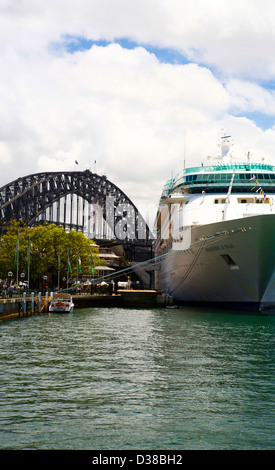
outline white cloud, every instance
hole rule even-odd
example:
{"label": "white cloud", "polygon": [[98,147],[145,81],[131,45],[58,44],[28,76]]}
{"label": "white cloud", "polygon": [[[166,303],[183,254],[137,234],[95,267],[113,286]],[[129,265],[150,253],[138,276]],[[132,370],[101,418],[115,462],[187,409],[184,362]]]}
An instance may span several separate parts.
{"label": "white cloud", "polygon": [[12,158],[8,147],[5,143],[1,142],[0,143],[0,161],[1,165],[6,165],[10,164]]}
{"label": "white cloud", "polygon": [[230,96],[231,107],[235,108],[244,113],[249,112],[261,112],[266,114],[275,116],[275,92],[272,90],[268,90],[263,88],[256,83],[238,80],[236,79],[232,79],[227,82],[226,88]]}
{"label": "white cloud", "polygon": [[[235,152],[242,158],[249,149],[254,155],[272,159],[275,140],[274,128],[263,131],[244,115],[248,112],[259,112],[273,116],[275,112],[274,92],[255,81],[257,76],[268,78],[274,75],[272,49],[274,30],[272,25],[275,9],[271,0],[225,1],[145,0],[136,1],[112,0],[77,1],[59,0],[54,1],[1,1],[0,5],[0,161],[7,163],[1,172],[0,181],[1,186],[18,177],[39,171],[59,171],[93,169],[96,159],[96,172],[104,174],[124,191],[137,204],[156,203],[165,180],[182,169],[185,151],[187,163],[197,165],[208,155],[217,153],[217,138],[221,127],[227,127],[234,136]],[[91,39],[113,39],[117,37],[127,37],[141,43],[181,50],[195,61],[204,61],[204,66],[197,63],[177,64],[161,63],[143,47],[127,50],[115,43],[105,47],[95,47],[70,54],[65,51],[65,35],[81,36]],[[208,68],[208,63],[223,72],[218,75]],[[80,163],[76,169],[75,159]]]}
{"label": "white cloud", "polygon": [[271,0],[214,0],[197,0],[193,3],[188,0],[106,0],[78,0],[77,5],[74,0],[49,0],[45,3],[40,0],[19,1],[2,0],[0,7],[0,37],[1,51],[6,52],[15,49],[27,54],[31,51],[40,52],[48,46],[50,42],[57,41],[64,35],[76,35],[96,40],[101,39],[113,40],[120,37],[126,37],[140,43],[149,43],[160,47],[175,48],[183,53],[191,60],[215,67],[224,75],[232,75],[242,78],[258,77],[265,80],[273,77],[275,72],[273,56],[275,37],[275,3]]}

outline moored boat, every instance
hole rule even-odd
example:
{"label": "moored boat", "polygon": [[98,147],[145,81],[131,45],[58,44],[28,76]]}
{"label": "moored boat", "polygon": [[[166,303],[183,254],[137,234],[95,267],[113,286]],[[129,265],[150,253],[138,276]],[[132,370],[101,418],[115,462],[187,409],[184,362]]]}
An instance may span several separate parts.
{"label": "moored boat", "polygon": [[72,313],[73,311],[74,305],[71,294],[66,293],[56,293],[52,295],[52,299],[50,301],[49,308],[49,312],[56,313]]}

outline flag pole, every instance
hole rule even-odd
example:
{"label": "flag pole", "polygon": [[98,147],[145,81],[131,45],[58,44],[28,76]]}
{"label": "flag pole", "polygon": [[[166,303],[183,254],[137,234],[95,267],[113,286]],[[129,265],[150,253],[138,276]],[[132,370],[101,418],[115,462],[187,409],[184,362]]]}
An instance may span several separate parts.
{"label": "flag pole", "polygon": [[27,253],[28,261],[28,290],[30,287],[30,236],[29,234],[28,245],[28,255]]}
{"label": "flag pole", "polygon": [[69,274],[73,273],[72,272],[72,269],[70,264],[69,249],[68,247],[68,253],[67,268],[67,290],[68,288],[69,278]]}
{"label": "flag pole", "polygon": [[18,290],[19,274],[19,231],[18,229],[18,234],[16,248],[16,265],[17,273],[16,284]]}
{"label": "flag pole", "polygon": [[60,246],[59,244],[58,257],[58,291],[60,287]]}

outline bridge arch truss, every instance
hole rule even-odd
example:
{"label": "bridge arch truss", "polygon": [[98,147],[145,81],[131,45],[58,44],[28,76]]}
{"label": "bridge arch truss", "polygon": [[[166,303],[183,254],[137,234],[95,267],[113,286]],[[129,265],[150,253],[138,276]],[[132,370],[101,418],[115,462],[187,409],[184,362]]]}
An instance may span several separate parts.
{"label": "bridge arch truss", "polygon": [[130,251],[135,252],[134,246],[150,248],[152,245],[153,237],[148,226],[136,207],[123,191],[122,191],[105,176],[101,176],[88,170],[84,171],[58,172],[48,172],[32,174],[18,179],[0,188],[0,220],[3,231],[6,224],[12,220],[21,220],[29,226],[41,223],[54,223],[60,225],[67,230],[82,231],[88,238],[96,240],[108,240],[123,244],[125,248],[133,247]]}

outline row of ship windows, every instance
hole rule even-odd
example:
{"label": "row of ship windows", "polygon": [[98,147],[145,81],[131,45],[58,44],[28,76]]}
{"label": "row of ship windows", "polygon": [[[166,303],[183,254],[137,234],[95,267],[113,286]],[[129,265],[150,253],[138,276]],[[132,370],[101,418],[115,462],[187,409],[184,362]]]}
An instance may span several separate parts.
{"label": "row of ship windows", "polygon": [[[202,185],[199,185],[195,186],[189,186],[187,194],[200,194],[202,193],[202,189],[206,191],[208,193],[206,194],[223,193],[228,193],[228,186],[225,186],[215,185],[209,188],[209,187]],[[233,194],[240,193],[251,193],[252,189],[253,191],[253,186],[235,186],[235,188],[233,184],[232,192]],[[275,184],[270,186],[266,185],[262,186],[263,191],[274,194],[275,192]]]}
{"label": "row of ship windows", "polygon": [[[237,198],[239,204],[240,203],[261,203],[263,202],[263,198],[254,198],[250,197],[252,198]],[[216,198],[218,199],[214,199],[214,204],[225,204],[226,200],[226,198]]]}
{"label": "row of ship windows", "polygon": [[[191,175],[187,175],[185,181],[194,183],[195,182],[206,182],[208,183],[212,181],[230,181],[233,175],[229,173],[219,174],[207,174]],[[234,181],[244,181],[247,183],[249,179],[253,185],[253,176],[250,172],[249,174],[235,174]],[[275,182],[275,174],[260,174],[262,173],[254,175],[256,179],[262,181],[264,180],[270,182],[270,180]]]}

